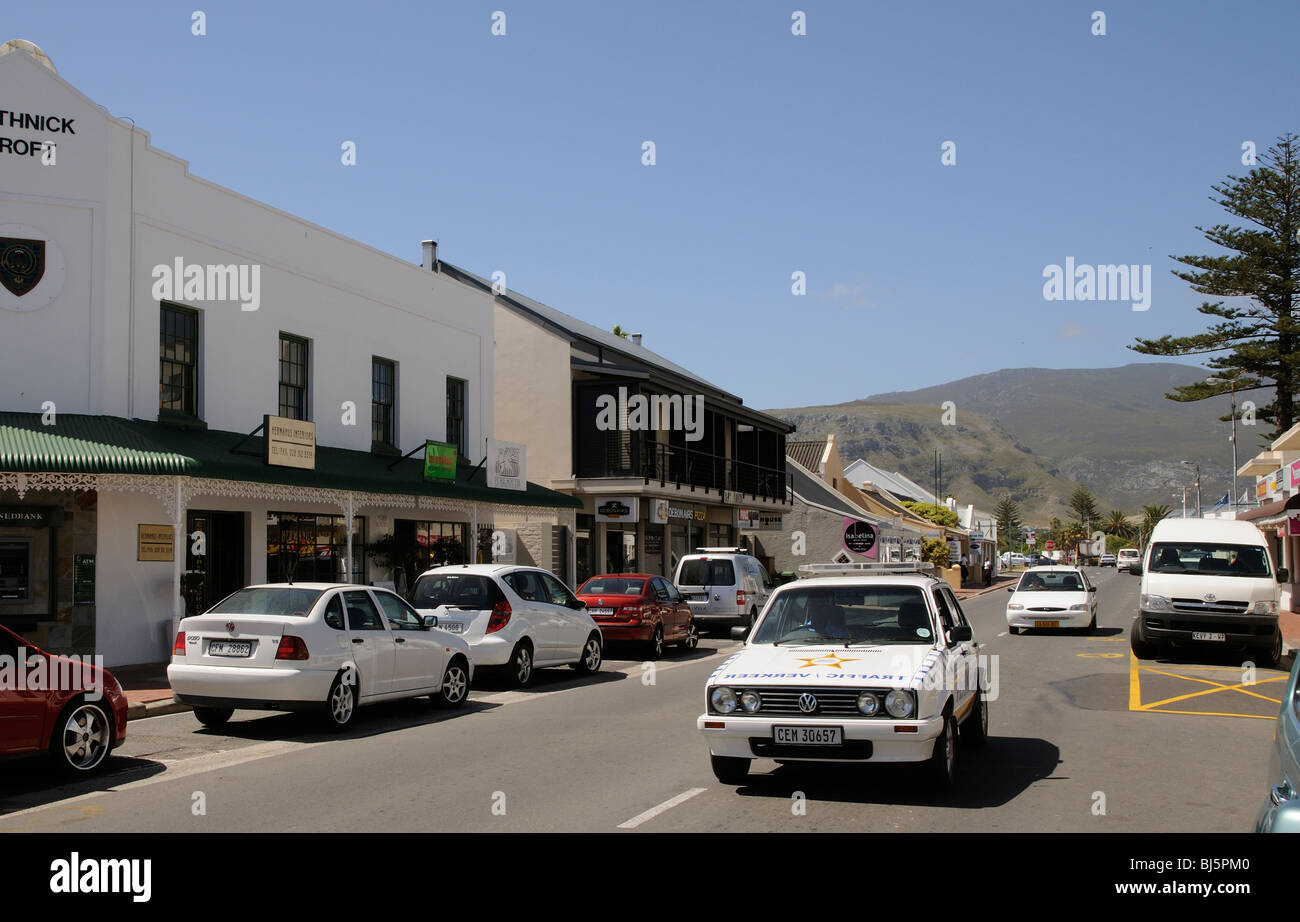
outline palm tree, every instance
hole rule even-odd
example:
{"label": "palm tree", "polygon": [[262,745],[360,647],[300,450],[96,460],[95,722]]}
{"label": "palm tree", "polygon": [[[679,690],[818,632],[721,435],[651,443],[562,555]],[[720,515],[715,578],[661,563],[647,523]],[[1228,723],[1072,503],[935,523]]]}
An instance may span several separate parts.
{"label": "palm tree", "polygon": [[1145,541],[1149,541],[1150,534],[1157,523],[1171,514],[1172,508],[1166,504],[1144,505],[1142,509],[1143,519],[1142,517],[1141,531]]}
{"label": "palm tree", "polygon": [[1103,530],[1108,534],[1123,538],[1131,537],[1133,529],[1126,514],[1120,510],[1112,509],[1105,516],[1103,520]]}

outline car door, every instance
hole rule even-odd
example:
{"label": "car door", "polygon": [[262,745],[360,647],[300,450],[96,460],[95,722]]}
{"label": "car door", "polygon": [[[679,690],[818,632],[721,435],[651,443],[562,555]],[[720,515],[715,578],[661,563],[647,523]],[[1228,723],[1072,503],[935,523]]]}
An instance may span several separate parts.
{"label": "car door", "polygon": [[947,586],[937,587],[935,595],[940,615],[940,625],[944,633],[944,642],[948,667],[944,674],[950,678],[954,692],[954,714],[961,715],[974,694],[977,663],[973,642],[951,640],[951,632],[955,627],[968,625],[955,598]]}
{"label": "car door", "polygon": [[520,599],[525,632],[533,642],[535,663],[554,662],[557,658],[559,627],[557,615],[547,599],[546,590],[537,570],[523,569],[505,573],[502,579]]}
{"label": "car door", "polygon": [[348,630],[359,677],[359,699],[386,694],[393,688],[395,646],[392,634],[384,622],[376,605],[369,592],[363,589],[342,591],[348,622]]}
{"label": "car door", "polygon": [[664,620],[666,625],[671,625],[665,632],[675,639],[681,639],[687,636],[690,618],[689,608],[680,597],[675,588],[665,577],[656,578],[662,592],[662,603],[664,607]]}
{"label": "car door", "polygon": [[47,709],[47,691],[26,688],[28,683],[19,668],[18,659],[21,651],[26,663],[26,674],[30,674],[41,654],[19,642],[14,635],[0,629],[0,655],[12,670],[11,681],[0,682],[0,753],[18,752],[39,749],[43,744],[45,714]]}
{"label": "car door", "polygon": [[662,626],[665,642],[670,642],[677,639],[681,635],[677,617],[671,602],[666,582],[660,577],[654,577],[647,581],[646,592],[648,604],[653,605],[656,618]]}
{"label": "car door", "polygon": [[433,688],[440,685],[445,661],[445,648],[435,631],[423,629],[420,615],[397,595],[384,589],[372,589],[371,594],[375,597],[392,633],[395,652],[392,691],[403,691]]}
{"label": "car door", "polygon": [[546,590],[548,602],[557,626],[557,646],[556,657],[564,661],[576,661],[580,658],[582,649],[591,631],[590,618],[584,608],[576,608],[576,596],[554,575],[542,572],[538,574]]}

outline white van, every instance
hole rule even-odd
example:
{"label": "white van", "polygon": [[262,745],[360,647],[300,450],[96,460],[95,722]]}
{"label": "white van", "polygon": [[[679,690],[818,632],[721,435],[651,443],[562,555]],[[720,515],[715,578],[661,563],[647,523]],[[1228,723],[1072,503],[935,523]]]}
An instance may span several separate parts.
{"label": "white van", "polygon": [[1133,653],[1140,658],[1151,658],[1168,645],[1200,645],[1244,649],[1258,665],[1274,666],[1280,658],[1283,644],[1278,622],[1280,583],[1288,580],[1288,572],[1274,567],[1265,537],[1250,521],[1207,519],[1165,519],[1154,527],[1142,566],[1138,614],[1133,623],[1130,636]]}
{"label": "white van", "polygon": [[742,547],[703,547],[696,549],[696,553],[684,555],[677,565],[674,581],[678,589],[690,606],[694,619],[703,627],[711,624],[751,626],[773,591],[765,567]]}
{"label": "white van", "polygon": [[1134,565],[1140,563],[1141,557],[1140,551],[1135,548],[1120,548],[1117,553],[1117,569],[1126,572]]}

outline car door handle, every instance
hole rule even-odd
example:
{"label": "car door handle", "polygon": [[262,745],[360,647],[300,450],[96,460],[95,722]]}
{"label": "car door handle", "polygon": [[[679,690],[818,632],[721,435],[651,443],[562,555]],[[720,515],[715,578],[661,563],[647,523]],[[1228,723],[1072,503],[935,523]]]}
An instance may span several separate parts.
{"label": "car door handle", "polygon": [[400,644],[406,642],[406,638],[401,637],[394,638],[394,642]]}
{"label": "car door handle", "polygon": [[364,644],[364,639],[362,638],[352,638],[352,644]]}

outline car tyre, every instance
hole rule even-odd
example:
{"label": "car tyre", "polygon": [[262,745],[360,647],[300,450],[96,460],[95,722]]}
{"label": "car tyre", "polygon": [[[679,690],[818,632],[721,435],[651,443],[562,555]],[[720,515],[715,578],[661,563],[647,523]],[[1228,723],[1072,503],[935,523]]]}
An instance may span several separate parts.
{"label": "car tyre", "polygon": [[933,753],[930,760],[930,772],[933,785],[940,790],[949,790],[954,784],[956,775],[957,741],[957,726],[949,706],[943,713],[943,727],[941,733],[936,739]]}
{"label": "car tyre", "polygon": [[468,697],[470,686],[469,670],[463,658],[456,656],[451,662],[444,673],[439,691],[430,696],[431,700],[438,706],[448,708],[457,708],[463,706]]}
{"label": "car tyre", "polygon": [[1021,632],[1021,628],[1016,626],[1009,626],[1009,633],[1013,636],[1018,636]]}
{"label": "car tyre", "polygon": [[1267,668],[1272,668],[1278,665],[1282,657],[1283,649],[1283,639],[1280,629],[1274,633],[1273,642],[1269,648],[1261,649],[1258,655],[1258,661],[1257,665]]}
{"label": "car tyre", "polygon": [[687,635],[680,645],[685,650],[691,650],[697,648],[699,641],[699,631],[698,626],[693,618],[688,622]]}
{"label": "car tyre", "polygon": [[716,779],[723,784],[732,785],[740,785],[745,783],[749,774],[751,760],[746,758],[727,757],[710,754],[711,767]]}
{"label": "car tyre", "polygon": [[210,729],[218,729],[226,725],[233,714],[233,708],[195,707],[194,714],[199,723],[204,727]]}
{"label": "car tyre", "polygon": [[61,772],[72,775],[87,775],[102,768],[113,746],[115,724],[109,710],[101,703],[77,699],[70,703],[60,715],[50,741],[50,751]]}
{"label": "car tyre", "polygon": [[598,634],[592,632],[584,645],[581,658],[573,665],[579,674],[588,675],[598,672],[602,661],[602,654],[601,641]]}
{"label": "car tyre", "polygon": [[961,736],[963,740],[976,745],[983,745],[988,739],[988,715],[987,700],[983,693],[982,689],[977,688],[975,692],[975,700],[972,710],[961,727]]}
{"label": "car tyre", "polygon": [[656,625],[651,639],[649,643],[649,658],[652,660],[657,660],[661,658],[664,652],[664,647],[663,630],[662,625]]}
{"label": "car tyre", "polygon": [[516,645],[512,653],[509,666],[514,683],[520,688],[525,688],[532,684],[534,676],[533,652],[530,645],[521,640]]}
{"label": "car tyre", "polygon": [[357,685],[355,681],[345,681],[345,674],[340,672],[332,684],[325,705],[325,714],[327,725],[331,730],[341,731],[351,724],[357,708]]}
{"label": "car tyre", "polygon": [[1130,645],[1133,655],[1140,659],[1153,659],[1159,651],[1157,645],[1148,641],[1141,635],[1139,619],[1135,618],[1130,631]]}

